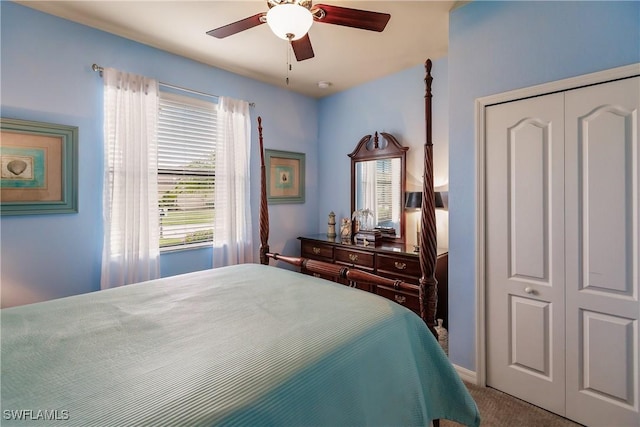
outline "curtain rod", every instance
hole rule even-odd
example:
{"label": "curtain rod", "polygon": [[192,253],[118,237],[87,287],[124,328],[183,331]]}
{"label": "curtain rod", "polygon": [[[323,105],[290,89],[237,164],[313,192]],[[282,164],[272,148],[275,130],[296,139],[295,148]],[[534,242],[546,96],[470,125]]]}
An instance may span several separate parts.
{"label": "curtain rod", "polygon": [[[162,82],[159,82],[158,84],[165,87],[186,92],[203,96],[210,97],[218,99],[220,96],[218,95],[210,94],[174,85]],[[104,67],[98,65],[94,63],[92,66],[92,70],[95,72],[100,72],[101,77],[104,70]],[[249,102],[249,107],[255,107],[255,103]]]}

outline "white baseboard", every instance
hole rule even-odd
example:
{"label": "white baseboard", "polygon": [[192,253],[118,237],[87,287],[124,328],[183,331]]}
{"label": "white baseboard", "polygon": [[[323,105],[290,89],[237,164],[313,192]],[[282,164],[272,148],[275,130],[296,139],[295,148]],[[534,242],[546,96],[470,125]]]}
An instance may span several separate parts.
{"label": "white baseboard", "polygon": [[463,381],[465,381],[475,385],[477,384],[477,376],[476,372],[460,366],[454,364],[453,366]]}

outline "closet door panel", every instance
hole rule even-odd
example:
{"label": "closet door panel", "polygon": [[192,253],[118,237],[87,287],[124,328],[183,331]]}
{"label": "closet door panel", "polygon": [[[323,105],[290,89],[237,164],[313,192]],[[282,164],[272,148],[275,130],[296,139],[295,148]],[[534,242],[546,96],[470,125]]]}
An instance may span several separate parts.
{"label": "closet door panel", "polygon": [[567,417],[589,425],[640,425],[639,400],[639,383],[640,379],[638,345],[640,340],[639,321],[640,315],[638,266],[640,257],[639,244],[639,171],[640,157],[638,144],[640,79],[636,77],[566,92],[565,98],[566,184],[566,253]]}
{"label": "closet door panel", "polygon": [[[582,309],[580,318],[581,334],[584,338],[583,342],[584,366],[582,370],[580,379],[584,392],[590,395],[613,400],[633,407],[634,401],[634,394],[633,390],[634,382],[633,362],[634,352],[633,343],[634,321],[623,317],[607,315]],[[616,365],[617,369],[610,368]],[[606,359],[606,364],[602,363]]]}
{"label": "closet door panel", "polygon": [[633,168],[638,166],[633,161],[633,137],[630,133],[633,115],[630,111],[616,105],[606,104],[596,108],[578,120],[578,139],[576,149],[578,172],[578,194],[581,199],[580,206],[581,236],[584,240],[580,254],[583,264],[579,286],[584,289],[630,296],[633,289],[631,263],[625,262],[625,268],[619,269],[617,263],[609,260],[625,260],[626,256],[632,252],[633,237],[631,233],[633,212],[633,197],[629,197],[633,190]]}
{"label": "closet door panel", "polygon": [[487,309],[487,384],[534,404],[563,415],[565,410],[564,395],[565,368],[564,351],[564,184],[564,110],[563,93],[518,101],[488,107],[486,111],[486,207],[486,239],[487,269],[486,273]]}

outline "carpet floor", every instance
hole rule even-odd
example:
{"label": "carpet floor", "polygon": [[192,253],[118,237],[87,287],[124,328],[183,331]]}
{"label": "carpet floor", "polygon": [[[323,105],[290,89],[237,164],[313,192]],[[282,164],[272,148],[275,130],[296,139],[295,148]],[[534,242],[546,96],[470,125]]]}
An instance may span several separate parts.
{"label": "carpet floor", "polygon": [[[498,390],[486,387],[480,387],[464,382],[469,390],[477,405],[480,413],[482,427],[580,427],[581,425],[535,406],[509,395]],[[461,425],[451,421],[441,420],[440,427],[452,427]]]}

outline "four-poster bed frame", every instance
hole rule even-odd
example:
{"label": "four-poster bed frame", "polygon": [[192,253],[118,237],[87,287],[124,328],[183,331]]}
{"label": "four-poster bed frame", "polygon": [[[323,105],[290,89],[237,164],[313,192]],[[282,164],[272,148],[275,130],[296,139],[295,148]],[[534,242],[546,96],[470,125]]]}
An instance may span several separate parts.
{"label": "four-poster bed frame", "polygon": [[[435,204],[433,180],[432,107],[432,94],[431,87],[433,79],[431,75],[432,62],[429,58],[425,63],[425,117],[426,135],[424,147],[424,160],[421,219],[421,231],[419,241],[419,259],[421,271],[421,277],[419,281],[419,296],[421,317],[436,337],[437,281],[435,277],[437,250],[435,215]],[[358,269],[300,257],[283,256],[269,251],[268,239],[269,235],[269,223],[268,208],[266,196],[266,176],[261,117],[258,117],[259,140],[261,156],[260,248],[260,264],[268,265],[270,258],[304,268],[310,272],[332,277],[346,279],[353,282],[364,282],[380,285],[391,286],[398,290],[411,290],[414,285],[398,280],[394,280],[375,275]]]}

